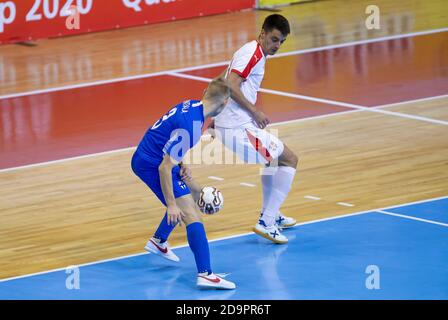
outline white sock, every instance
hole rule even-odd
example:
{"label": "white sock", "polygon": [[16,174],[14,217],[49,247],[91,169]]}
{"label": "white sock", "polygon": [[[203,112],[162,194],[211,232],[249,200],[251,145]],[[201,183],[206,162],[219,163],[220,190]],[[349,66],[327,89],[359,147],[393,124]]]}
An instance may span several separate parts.
{"label": "white sock", "polygon": [[275,173],[276,168],[269,167],[265,167],[263,170],[262,179],[261,177],[262,182],[263,196],[263,204],[261,212],[263,212],[265,209],[267,205],[272,187],[273,179],[273,177]]}
{"label": "white sock", "polygon": [[262,179],[263,185],[263,204],[262,219],[268,227],[275,223],[275,217],[279,214],[280,208],[285,200],[291,188],[296,171],[297,170],[291,167],[281,166],[282,167],[270,168],[265,168],[264,174],[272,174],[271,177],[263,175]]}

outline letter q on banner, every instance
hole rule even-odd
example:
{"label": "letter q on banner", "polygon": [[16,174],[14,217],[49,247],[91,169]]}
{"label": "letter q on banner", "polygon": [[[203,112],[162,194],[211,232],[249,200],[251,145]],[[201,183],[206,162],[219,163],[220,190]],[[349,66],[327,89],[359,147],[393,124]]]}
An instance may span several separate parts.
{"label": "letter q on banner", "polygon": [[137,12],[143,11],[142,10],[140,6],[142,0],[123,0],[123,4],[127,7],[133,9]]}
{"label": "letter q on banner", "polygon": [[16,8],[14,3],[10,1],[9,1],[5,3],[0,3],[0,32],[1,34],[4,30],[4,25],[6,24],[10,24],[15,20],[16,14]]}
{"label": "letter q on banner", "polygon": [[148,6],[154,5],[162,3],[169,3],[177,1],[175,0],[128,0],[122,0],[125,7],[132,9],[136,12],[141,12],[142,10],[141,4],[143,2]]}

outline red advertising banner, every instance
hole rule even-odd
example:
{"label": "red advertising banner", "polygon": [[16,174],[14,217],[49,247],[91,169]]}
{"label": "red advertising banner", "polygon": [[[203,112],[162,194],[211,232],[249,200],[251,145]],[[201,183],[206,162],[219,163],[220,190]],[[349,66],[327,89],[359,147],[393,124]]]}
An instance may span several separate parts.
{"label": "red advertising banner", "polygon": [[255,0],[12,0],[6,1],[0,0],[0,44],[32,40],[91,32],[103,30],[127,27],[215,14],[241,10],[255,7]]}

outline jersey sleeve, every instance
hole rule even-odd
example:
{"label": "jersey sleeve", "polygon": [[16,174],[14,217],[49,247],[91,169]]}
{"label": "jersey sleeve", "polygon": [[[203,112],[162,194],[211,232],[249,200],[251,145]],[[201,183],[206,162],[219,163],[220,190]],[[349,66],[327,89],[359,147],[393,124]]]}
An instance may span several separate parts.
{"label": "jersey sleeve", "polygon": [[258,44],[254,50],[241,50],[236,52],[231,63],[230,68],[230,72],[233,72],[237,74],[242,78],[247,79],[250,74],[255,66],[262,58],[262,53]]}

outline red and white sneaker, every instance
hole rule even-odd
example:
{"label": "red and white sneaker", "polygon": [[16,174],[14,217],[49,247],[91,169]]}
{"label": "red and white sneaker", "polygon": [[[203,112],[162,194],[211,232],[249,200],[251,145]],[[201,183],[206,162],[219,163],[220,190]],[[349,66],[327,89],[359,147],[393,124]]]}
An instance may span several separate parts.
{"label": "red and white sneaker", "polygon": [[284,216],[283,214],[279,213],[276,217],[275,222],[278,228],[283,229],[291,228],[292,227],[296,225],[297,223],[296,219],[295,219],[291,217]]}
{"label": "red and white sneaker", "polygon": [[149,252],[154,254],[159,255],[167,259],[173,261],[178,262],[180,261],[179,257],[175,255],[173,251],[169,248],[168,242],[160,243],[160,240],[153,238],[151,238],[147,243],[144,249]]}
{"label": "red and white sneaker", "polygon": [[211,273],[213,274],[208,275],[204,274],[198,274],[197,279],[197,286],[203,288],[207,288],[226,289],[230,290],[236,288],[236,285],[234,283],[224,279],[224,276],[220,275],[218,275]]}

